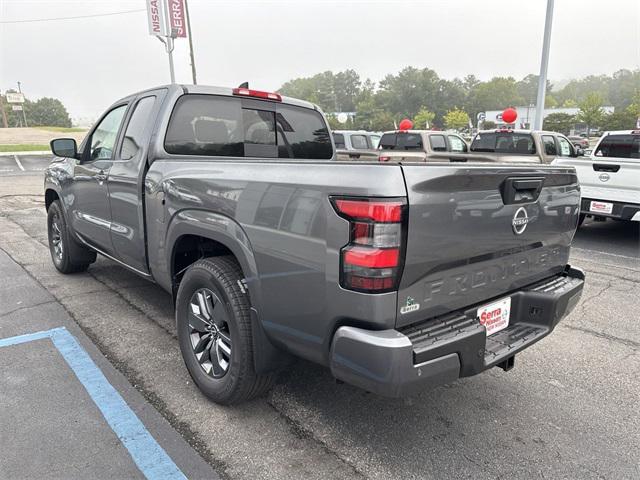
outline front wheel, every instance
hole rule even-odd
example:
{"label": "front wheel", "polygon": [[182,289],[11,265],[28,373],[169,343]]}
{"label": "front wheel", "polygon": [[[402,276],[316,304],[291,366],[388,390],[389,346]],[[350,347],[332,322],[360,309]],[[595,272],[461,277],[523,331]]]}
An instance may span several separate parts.
{"label": "front wheel", "polygon": [[242,273],[237,261],[231,256],[204,258],[196,262],[187,270],[180,284],[176,300],[176,318],[179,344],[185,364],[193,380],[203,393],[216,403],[228,405],[239,403],[266,392],[272,383],[275,374],[257,375],[254,366],[252,330],[250,312],[251,305],[248,293],[240,288]]}
{"label": "front wheel", "polygon": [[60,203],[57,199],[49,207],[47,214],[48,240],[52,260],[56,269],[65,274],[84,271],[87,270],[88,266],[96,260],[96,253],[80,245],[72,239],[65,220]]}

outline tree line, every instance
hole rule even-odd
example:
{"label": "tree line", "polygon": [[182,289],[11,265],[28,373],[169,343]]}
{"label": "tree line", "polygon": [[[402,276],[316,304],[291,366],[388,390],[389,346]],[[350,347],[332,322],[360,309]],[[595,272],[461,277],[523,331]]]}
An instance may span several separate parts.
{"label": "tree line", "polygon": [[[339,123],[335,115],[328,115],[331,128],[378,130],[392,130],[402,118],[411,118],[417,128],[434,127],[464,129],[472,118],[474,125],[477,113],[489,110],[499,110],[511,106],[532,105],[536,103],[538,76],[531,74],[517,81],[514,77],[496,77],[484,82],[469,74],[463,78],[445,79],[429,68],[406,67],[396,74],[388,74],[377,84],[369,79],[362,80],[356,71],[350,69],[340,72],[325,71],[310,77],[297,78],[284,83],[278,92],[318,104],[326,112],[356,112],[346,123]],[[640,70],[622,69],[610,75],[594,75],[570,81],[560,88],[547,81],[545,107],[576,107],[580,109],[578,117],[557,113],[547,116],[544,128],[566,133],[577,122],[604,129],[631,129],[640,115]],[[602,108],[605,104],[615,106],[615,113],[607,116]]]}
{"label": "tree line", "polygon": [[[71,127],[72,123],[69,115],[65,107],[59,99],[47,97],[44,97],[34,101],[25,98],[25,102],[22,105],[24,112],[24,117],[22,111],[14,111],[11,104],[7,103],[5,95],[0,95],[2,104],[7,120],[8,127],[14,127],[23,126],[25,116],[28,126],[42,126]],[[4,126],[0,117],[0,127]],[[16,93],[9,89],[8,92]]]}

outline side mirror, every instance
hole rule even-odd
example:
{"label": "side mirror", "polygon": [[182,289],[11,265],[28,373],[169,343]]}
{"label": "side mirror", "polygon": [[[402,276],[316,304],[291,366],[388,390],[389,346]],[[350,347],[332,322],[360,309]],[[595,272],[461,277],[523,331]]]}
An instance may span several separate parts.
{"label": "side mirror", "polygon": [[576,156],[583,156],[585,155],[585,151],[580,147],[577,147],[576,150]]}
{"label": "side mirror", "polygon": [[69,138],[62,138],[60,139],[55,139],[50,142],[51,151],[57,156],[62,157],[77,158],[77,145],[75,139]]}

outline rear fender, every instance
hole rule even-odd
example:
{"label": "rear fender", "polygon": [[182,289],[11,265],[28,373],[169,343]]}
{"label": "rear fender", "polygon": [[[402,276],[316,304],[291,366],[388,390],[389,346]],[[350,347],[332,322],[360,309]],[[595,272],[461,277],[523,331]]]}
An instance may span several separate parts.
{"label": "rear fender", "polygon": [[[166,263],[172,271],[173,265],[175,245],[182,236],[193,235],[204,237],[222,244],[231,251],[236,258],[242,269],[251,300],[252,308],[251,316],[253,331],[255,369],[259,373],[271,370],[282,364],[282,354],[271,343],[263,328],[261,315],[262,297],[259,278],[254,254],[248,237],[240,225],[235,220],[223,215],[203,210],[182,210],[173,216],[167,230],[166,245],[168,245]],[[171,271],[171,278],[180,272]]]}

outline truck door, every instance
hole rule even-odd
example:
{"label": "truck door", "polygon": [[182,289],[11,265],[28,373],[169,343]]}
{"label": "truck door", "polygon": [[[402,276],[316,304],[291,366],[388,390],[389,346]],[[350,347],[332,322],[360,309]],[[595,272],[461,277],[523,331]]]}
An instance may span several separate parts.
{"label": "truck door", "polygon": [[154,123],[162,98],[167,91],[163,90],[144,94],[134,103],[126,120],[121,142],[117,149],[107,181],[109,200],[111,211],[110,235],[114,257],[131,267],[144,273],[148,273],[145,243],[145,234],[144,211],[142,200],[142,193],[149,140],[153,130]]}
{"label": "truck door", "polygon": [[127,103],[117,106],[108,111],[93,130],[84,143],[81,159],[74,167],[73,180],[68,191],[71,197],[69,214],[68,218],[74,230],[84,241],[105,253],[112,254],[112,248],[110,234],[111,217],[106,180],[113,161],[114,151],[120,129],[127,107]]}

